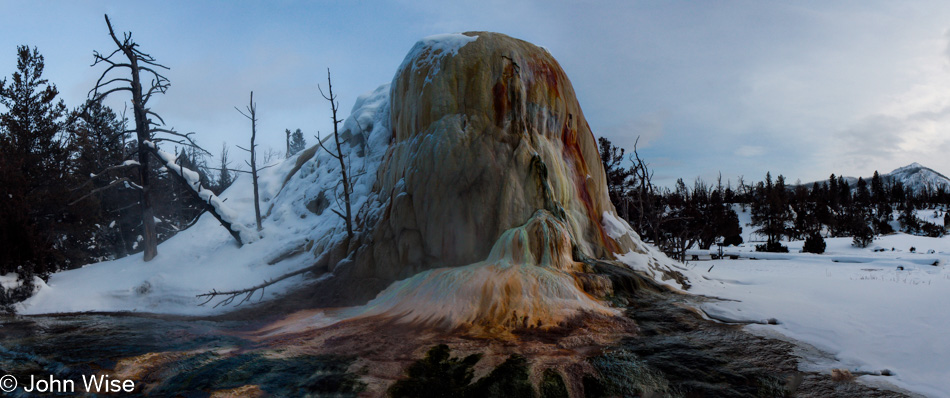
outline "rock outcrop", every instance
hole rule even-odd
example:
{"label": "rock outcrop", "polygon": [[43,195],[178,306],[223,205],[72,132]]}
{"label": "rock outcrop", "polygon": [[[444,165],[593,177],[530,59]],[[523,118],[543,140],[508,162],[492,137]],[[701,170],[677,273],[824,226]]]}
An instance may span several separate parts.
{"label": "rock outcrop", "polygon": [[357,277],[397,280],[431,268],[462,266],[486,260],[495,242],[505,231],[525,224],[537,210],[546,210],[567,226],[575,257],[611,258],[613,253],[624,253],[641,247],[629,237],[614,239],[604,228],[604,213],[615,211],[607,196],[604,172],[594,138],[576,98],[571,83],[555,59],[545,49],[498,33],[471,32],[426,38],[416,44],[394,77],[390,92],[392,141],[377,174],[376,190],[382,210],[365,221],[373,229],[362,243],[355,260]]}

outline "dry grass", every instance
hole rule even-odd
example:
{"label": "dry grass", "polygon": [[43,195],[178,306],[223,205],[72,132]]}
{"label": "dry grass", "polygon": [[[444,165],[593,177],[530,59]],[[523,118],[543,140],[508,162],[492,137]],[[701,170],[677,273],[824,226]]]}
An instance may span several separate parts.
{"label": "dry grass", "polygon": [[831,369],[831,376],[833,381],[839,382],[854,381],[855,377],[849,370],[845,369]]}

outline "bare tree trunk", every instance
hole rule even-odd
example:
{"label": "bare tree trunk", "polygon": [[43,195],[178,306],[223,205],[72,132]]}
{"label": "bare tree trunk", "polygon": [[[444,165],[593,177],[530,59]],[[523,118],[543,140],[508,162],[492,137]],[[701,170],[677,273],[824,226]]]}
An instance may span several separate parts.
{"label": "bare tree trunk", "polygon": [[256,146],[255,142],[256,138],[256,105],[253,100],[253,91],[251,91],[249,104],[246,113],[235,107],[236,110],[251,121],[252,132],[249,148],[244,148],[238,147],[250,153],[250,161],[248,164],[251,169],[256,223],[258,232],[262,230],[262,226],[259,196],[258,173],[258,169],[256,165]]}
{"label": "bare tree trunk", "polygon": [[252,129],[251,142],[251,165],[254,200],[255,215],[257,228],[258,232],[262,230],[261,214],[260,209],[259,199],[258,170],[256,166],[256,150],[255,146],[256,134],[256,107],[253,101],[253,91],[250,94],[250,112]]}
{"label": "bare tree trunk", "polygon": [[[138,144],[138,149],[141,195],[143,238],[143,260],[147,262],[157,256],[157,237],[154,213],[152,206],[150,193],[151,189],[149,177],[149,154],[144,142],[151,140],[150,129],[147,112],[143,99],[142,88],[139,73],[138,57],[133,53],[131,46],[125,46],[119,45],[128,58],[131,71],[132,104],[135,121],[135,128]],[[107,16],[106,20],[112,36],[118,44]]]}
{"label": "bare tree trunk", "polygon": [[289,158],[291,156],[290,147],[290,141],[291,131],[288,129],[285,130],[286,137],[286,141],[285,158]]}
{"label": "bare tree trunk", "polygon": [[332,115],[331,119],[333,123],[334,131],[334,138],[336,149],[335,153],[326,148],[323,144],[323,140],[317,135],[318,145],[329,154],[338,160],[340,164],[344,191],[344,202],[345,214],[342,214],[334,209],[332,211],[345,220],[348,240],[352,242],[353,234],[350,195],[351,188],[345,160],[342,152],[341,143],[339,138],[338,125],[342,120],[337,119],[338,105],[336,98],[332,91],[332,84],[329,67],[328,70],[328,96],[320,89],[322,96],[330,102],[331,106]]}
{"label": "bare tree trunk", "polygon": [[351,210],[350,191],[350,182],[348,178],[347,170],[342,153],[340,140],[338,130],[338,125],[341,121],[337,117],[338,106],[332,91],[332,82],[330,78],[330,71],[328,68],[328,86],[329,98],[331,105],[332,116],[334,131],[334,138],[338,155],[337,158],[340,163],[342,176],[342,181],[344,190],[345,218],[348,239],[352,240],[353,234]]}

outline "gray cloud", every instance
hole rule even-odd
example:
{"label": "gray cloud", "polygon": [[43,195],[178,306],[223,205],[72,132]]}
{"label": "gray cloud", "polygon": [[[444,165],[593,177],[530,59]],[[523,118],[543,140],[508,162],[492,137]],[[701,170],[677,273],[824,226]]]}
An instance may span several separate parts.
{"label": "gray cloud", "polygon": [[0,39],[0,75],[7,76],[13,71],[16,44],[34,44],[47,56],[48,77],[61,88],[70,107],[79,104],[98,73],[88,67],[92,50],[110,48],[101,15],[108,11],[120,30],[132,30],[145,49],[170,66],[171,91],[153,105],[172,125],[183,131],[197,131],[201,143],[215,149],[220,141],[243,142],[248,126],[232,107],[246,104],[248,90],[256,91],[266,144],[280,149],[283,128],[302,128],[309,135],[329,127],[326,106],[315,89],[331,66],[345,112],[358,95],[390,81],[396,68],[416,39],[432,34],[473,30],[495,30],[547,47],[567,72],[593,131],[630,150],[639,134],[641,155],[653,159],[659,176],[691,178],[718,174],[760,176],[768,170],[804,180],[818,179],[831,172],[864,173],[863,167],[896,167],[915,160],[950,173],[950,162],[934,154],[945,143],[937,133],[949,121],[943,110],[950,102],[950,75],[946,70],[950,47],[950,3],[920,0],[912,8],[903,3],[876,1],[853,3],[807,1],[788,3],[738,1],[658,4],[622,1],[584,2],[545,1],[456,3],[427,0],[387,3],[289,3],[282,6],[195,1],[166,8],[162,2],[84,2],[45,7],[29,2],[0,2],[0,13],[13,16]]}

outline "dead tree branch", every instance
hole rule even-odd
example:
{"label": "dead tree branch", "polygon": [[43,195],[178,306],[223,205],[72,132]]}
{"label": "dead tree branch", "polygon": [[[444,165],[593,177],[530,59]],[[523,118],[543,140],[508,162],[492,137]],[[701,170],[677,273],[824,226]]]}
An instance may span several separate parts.
{"label": "dead tree branch", "polygon": [[238,147],[250,153],[250,163],[248,163],[251,169],[254,200],[255,217],[258,232],[262,230],[262,221],[261,217],[259,196],[258,173],[259,170],[256,165],[256,124],[257,120],[256,115],[256,105],[253,100],[253,92],[251,90],[249,104],[246,109],[247,114],[236,107],[235,108],[240,114],[250,120],[252,133],[251,136],[249,149]]}
{"label": "dead tree branch", "polygon": [[345,215],[341,215],[340,212],[333,211],[344,219],[346,225],[348,241],[352,241],[353,235],[352,216],[350,195],[351,191],[350,181],[348,177],[347,162],[344,161],[344,156],[342,152],[341,143],[339,135],[338,126],[341,121],[337,117],[337,113],[339,108],[339,104],[332,90],[332,82],[329,67],[328,70],[327,78],[328,82],[328,94],[324,93],[322,89],[318,86],[320,93],[326,100],[330,102],[332,115],[331,120],[333,124],[333,135],[337,150],[333,152],[327,149],[318,135],[317,139],[319,146],[331,156],[339,161],[341,170],[341,177],[343,188]]}

